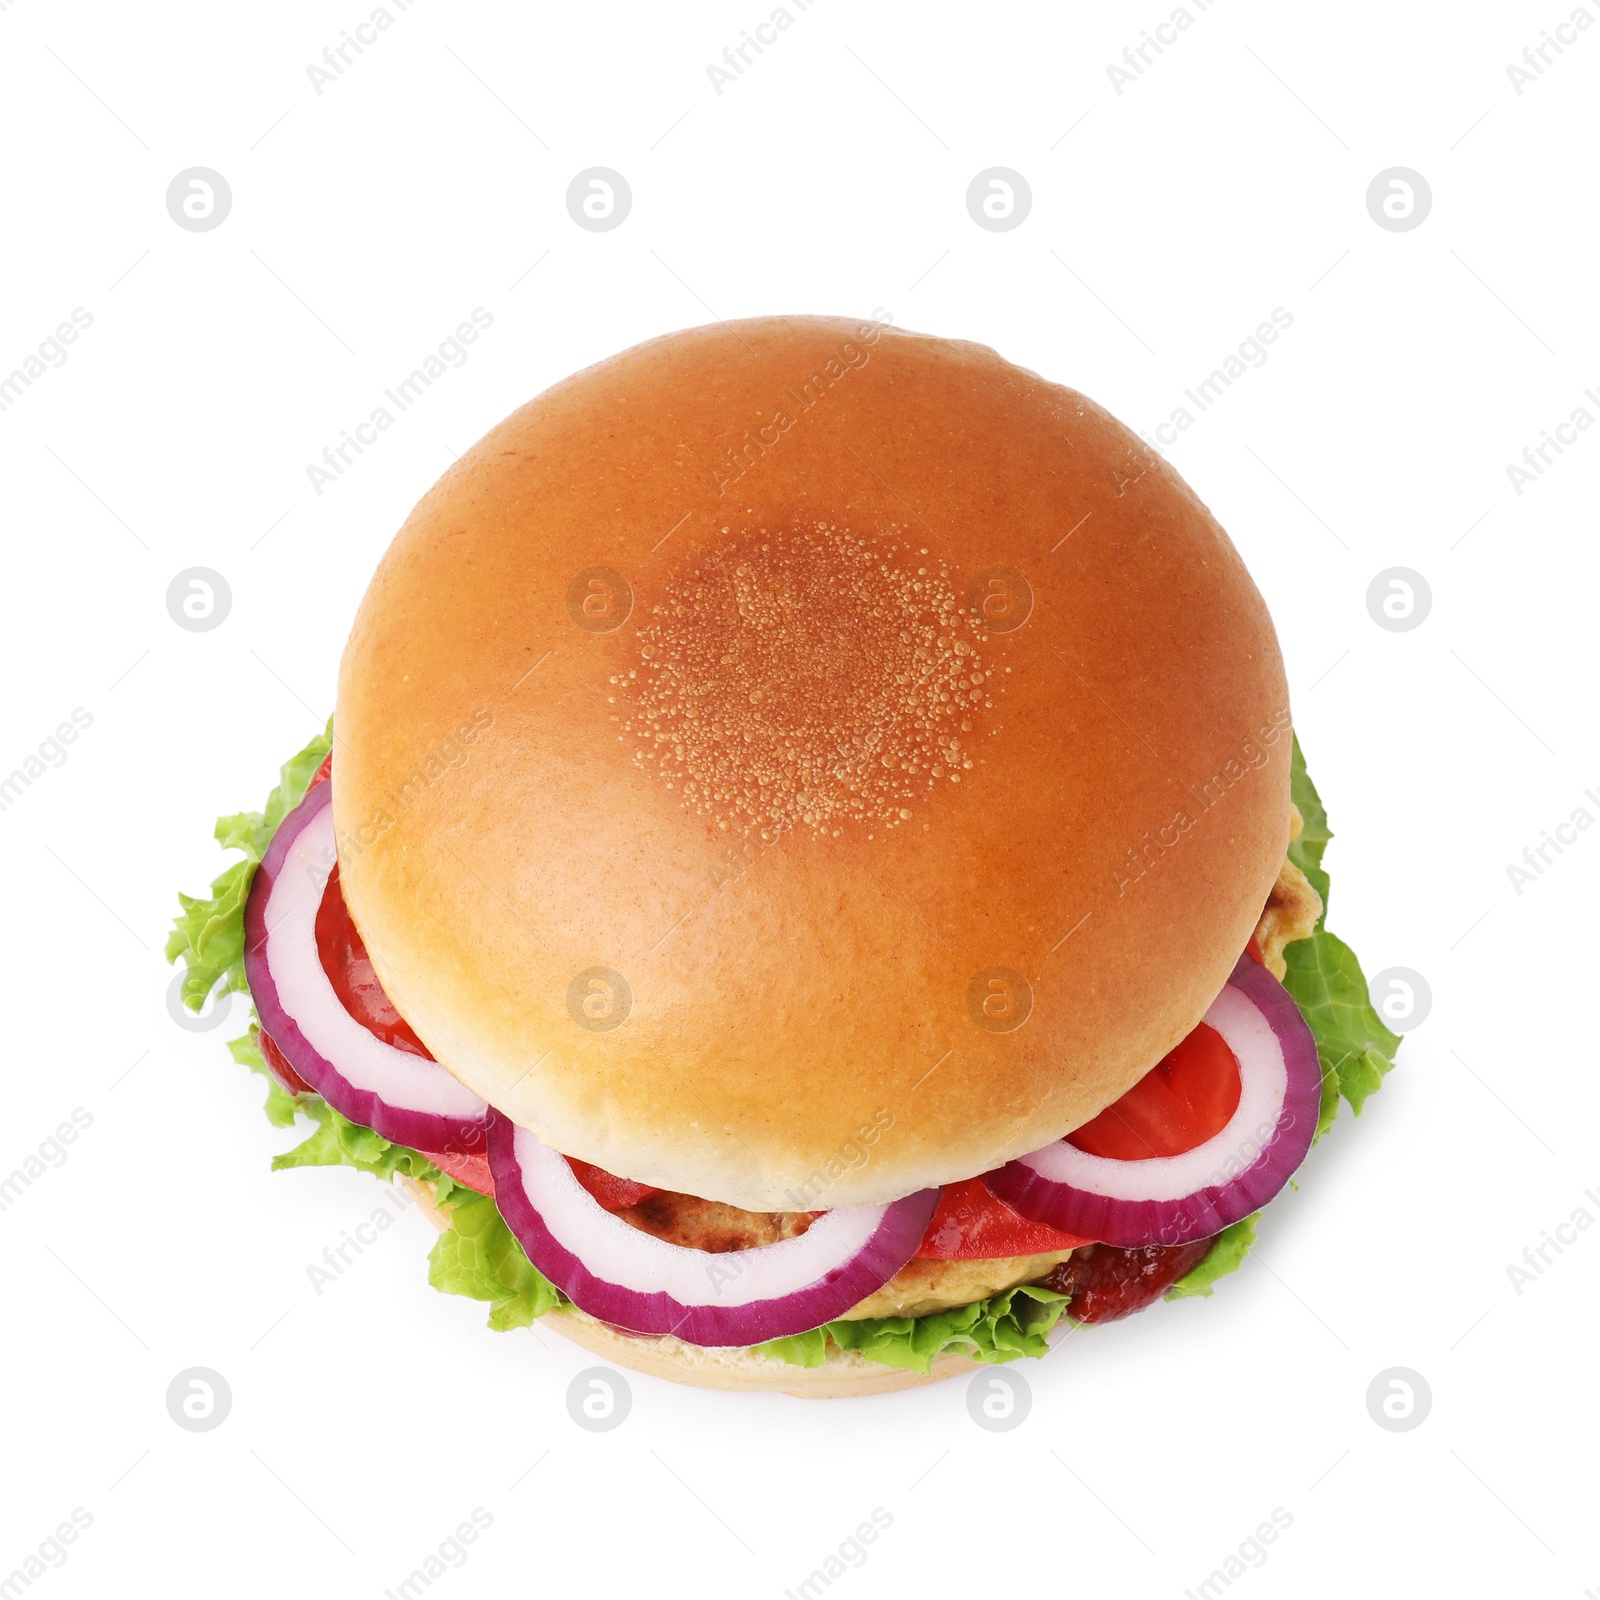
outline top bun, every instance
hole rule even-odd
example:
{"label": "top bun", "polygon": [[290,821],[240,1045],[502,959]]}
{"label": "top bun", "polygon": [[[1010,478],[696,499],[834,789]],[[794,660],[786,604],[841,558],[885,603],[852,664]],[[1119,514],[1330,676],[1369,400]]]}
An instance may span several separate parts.
{"label": "top bun", "polygon": [[569,378],[511,415],[445,473],[397,535],[362,602],[340,671],[332,790],[343,890],[382,985],[449,1071],[550,1146],[624,1176],[754,1210],[802,1210],[881,1201],[976,1174],[1061,1137],[1121,1095],[1191,1029],[1228,978],[1271,889],[1288,843],[1290,735],[1283,664],[1265,606],[1227,536],[1175,472],[1102,408],[975,345],[834,318],[772,316],[659,337]]}

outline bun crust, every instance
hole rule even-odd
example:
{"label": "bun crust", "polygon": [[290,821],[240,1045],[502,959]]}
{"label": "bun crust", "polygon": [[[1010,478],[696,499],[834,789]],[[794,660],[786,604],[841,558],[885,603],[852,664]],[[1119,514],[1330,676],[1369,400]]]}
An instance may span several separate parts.
{"label": "bun crust", "polygon": [[[634,1336],[621,1333],[571,1307],[562,1306],[538,1319],[539,1330],[551,1329],[607,1361],[669,1381],[706,1389],[749,1391],[769,1390],[805,1398],[834,1398],[871,1395],[915,1387],[977,1370],[974,1361],[957,1351],[934,1358],[928,1375],[884,1365],[829,1344],[823,1366],[808,1369],[763,1356],[752,1349],[699,1347],[671,1337]],[[449,1223],[438,1206],[433,1184],[402,1176],[401,1180],[435,1228],[442,1232]]]}
{"label": "bun crust", "polygon": [[638,1337],[622,1334],[576,1310],[563,1307],[539,1319],[540,1329],[549,1327],[610,1363],[697,1388],[746,1391],[768,1390],[804,1398],[824,1399],[872,1395],[912,1388],[980,1370],[977,1363],[957,1351],[935,1358],[927,1375],[878,1363],[830,1344],[822,1367],[802,1368],[762,1355],[752,1349],[701,1348],[670,1337]]}
{"label": "bun crust", "polygon": [[1273,887],[1288,839],[1290,734],[1284,668],[1265,606],[1226,535],[1175,472],[1100,407],[977,346],[829,318],[766,318],[690,330],[644,344],[568,379],[511,415],[451,468],[406,521],[366,593],[341,665],[332,787],[343,889],[382,984],[435,1056],[479,1094],[555,1148],[628,1177],[761,1212],[879,1202],[986,1170],[1068,1133],[1120,1095],[1193,1026],[1227,978]]}

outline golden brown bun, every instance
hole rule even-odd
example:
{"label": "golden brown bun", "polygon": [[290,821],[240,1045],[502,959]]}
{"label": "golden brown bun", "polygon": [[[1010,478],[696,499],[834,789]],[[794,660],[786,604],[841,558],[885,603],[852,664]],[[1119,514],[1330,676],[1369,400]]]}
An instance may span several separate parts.
{"label": "golden brown bun", "polygon": [[770,1390],[804,1398],[837,1398],[878,1394],[925,1385],[949,1377],[970,1375],[980,1369],[970,1357],[955,1351],[933,1359],[929,1375],[883,1365],[829,1343],[823,1365],[813,1368],[798,1367],[763,1355],[752,1349],[697,1347],[671,1337],[638,1337],[622,1334],[572,1308],[561,1308],[539,1319],[539,1328],[550,1328],[607,1361],[666,1380],[700,1388],[743,1391]]}
{"label": "golden brown bun", "polygon": [[[696,1347],[672,1337],[634,1336],[620,1333],[568,1305],[541,1316],[538,1329],[551,1329],[610,1362],[666,1380],[700,1388],[743,1391],[770,1390],[805,1398],[832,1398],[868,1395],[915,1387],[978,1370],[972,1359],[956,1351],[933,1359],[929,1375],[887,1366],[829,1344],[822,1367],[803,1368],[762,1355],[752,1349]],[[432,1224],[442,1232],[449,1222],[436,1204],[434,1185],[402,1176],[401,1180]]]}
{"label": "golden brown bun", "polygon": [[[1225,534],[1175,472],[1097,405],[972,345],[827,318],[765,318],[692,330],[652,341],[568,379],[510,416],[447,472],[398,534],[364,598],[341,666],[333,785],[343,888],[383,986],[432,1051],[465,1083],[549,1144],[619,1174],[758,1211],[879,1202],[986,1170],[1069,1132],[1122,1093],[1192,1027],[1228,976],[1274,884],[1288,837],[1289,710],[1281,658],[1264,604]],[[601,1032],[609,991],[590,969],[621,973],[632,993],[625,1022]],[[997,567],[1026,578],[1032,613],[1010,632],[977,621],[985,595],[999,622],[1023,590]],[[1022,991],[996,968],[1024,977],[1032,1010],[1011,1032],[983,1025]]]}

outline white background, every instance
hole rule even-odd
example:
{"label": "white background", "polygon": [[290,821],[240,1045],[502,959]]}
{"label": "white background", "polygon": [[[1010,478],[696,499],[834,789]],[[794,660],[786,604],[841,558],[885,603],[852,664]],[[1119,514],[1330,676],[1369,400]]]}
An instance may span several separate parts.
{"label": "white background", "polygon": [[[1588,832],[1518,896],[1505,868],[1600,786],[1593,708],[1597,429],[1517,496],[1505,468],[1600,385],[1592,179],[1600,29],[1586,33],[1519,97],[1505,70],[1570,3],[1300,6],[1218,0],[1119,96],[1105,70],[1170,4],[994,7],[816,4],[719,97],[705,70],[768,3],[625,8],[416,3],[319,97],[305,70],[368,5],[118,6],[15,0],[0,11],[1,372],[81,305],[94,324],[0,419],[5,554],[0,769],[10,770],[79,705],[93,725],[0,819],[8,1088],[0,1171],[10,1171],[80,1105],[94,1123],[0,1218],[5,1359],[0,1576],[81,1505],[94,1523],[27,1594],[381,1595],[481,1506],[493,1526],[430,1592],[780,1596],[881,1506],[893,1525],[830,1591],[1183,1594],[1281,1506],[1293,1524],[1228,1594],[1578,1595],[1600,1581],[1594,1512],[1596,1229],[1516,1293],[1506,1267],[1580,1206],[1600,1217],[1592,919],[1600,836]],[[550,1334],[489,1334],[480,1305],[427,1288],[428,1225],[411,1214],[318,1297],[306,1269],[387,1192],[349,1170],[272,1174],[261,1084],[167,1017],[161,944],[179,886],[199,891],[223,863],[208,833],[215,814],[252,806],[332,706],[335,664],[352,611],[387,538],[448,461],[514,406],[570,371],[663,330],[770,310],[891,315],[902,326],[982,341],[1148,428],[1279,305],[1294,325],[1170,453],[1243,550],[1279,622],[1300,733],[1334,822],[1332,921],[1367,964],[1424,972],[1435,1007],[1359,1123],[1345,1116],[1267,1218],[1257,1255],[1216,1293],[1072,1339],[1028,1373],[1035,1405],[1023,1428],[991,1436],[968,1419],[964,1382],[849,1404],[706,1394],[637,1378],[627,1424],[597,1437],[568,1420],[565,1386],[592,1359]],[[478,305],[495,319],[472,353],[319,498],[305,468]],[[615,232],[580,231],[563,202],[572,175],[598,163],[628,176],[635,207]],[[172,1375],[198,1364],[227,1376],[234,1409],[214,1433],[180,1431],[163,1404]],[[235,598],[223,627],[191,634],[168,619],[166,585],[191,564],[221,570]],[[966,214],[966,184],[991,164],[1025,174],[1034,208],[1020,229],[985,233]],[[223,227],[192,234],[168,218],[167,183],[195,164],[222,171],[235,198]],[[1366,612],[1367,583],[1395,564],[1426,575],[1434,609],[1414,632],[1383,632]],[[1434,1405],[1423,1427],[1391,1434],[1367,1416],[1367,1383],[1393,1364],[1425,1374]],[[1367,183],[1394,164],[1423,172],[1435,199],[1423,227],[1390,233],[1367,215]]]}

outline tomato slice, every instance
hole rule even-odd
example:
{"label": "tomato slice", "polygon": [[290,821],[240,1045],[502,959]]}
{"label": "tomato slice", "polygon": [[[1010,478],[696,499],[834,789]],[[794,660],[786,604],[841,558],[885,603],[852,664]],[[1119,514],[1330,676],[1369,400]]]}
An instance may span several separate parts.
{"label": "tomato slice", "polygon": [[376,976],[362,940],[351,917],[339,886],[339,867],[335,863],[316,917],[316,937],[320,961],[342,1005],[363,1027],[383,1041],[406,1052],[433,1060],[425,1046],[390,1001]]}
{"label": "tomato slice", "polygon": [[1247,944],[1246,953],[1259,965],[1265,965],[1264,955],[1260,947],[1257,937],[1253,934]]}
{"label": "tomato slice", "polygon": [[644,1184],[616,1176],[590,1163],[568,1156],[566,1160],[583,1188],[607,1211],[622,1210],[659,1191],[658,1187]]}
{"label": "tomato slice", "polygon": [[[430,1053],[384,993],[340,889],[338,864],[333,867],[316,919],[316,937],[320,961],[343,1006],[366,1030],[398,1049],[433,1060]],[[620,1178],[591,1164],[568,1158],[581,1184],[606,1210],[617,1211],[657,1192],[655,1187]],[[486,1156],[477,1153],[421,1151],[439,1169],[464,1186],[492,1197],[495,1186]],[[311,1092],[269,1036],[262,1034],[262,1051],[275,1074],[292,1093]],[[308,790],[330,778],[332,761],[331,750],[311,779]]]}
{"label": "tomato slice", "polygon": [[282,1087],[293,1096],[313,1092],[289,1062],[271,1036],[262,1030],[259,1037],[260,1049],[269,1069]]}
{"label": "tomato slice", "polygon": [[[316,917],[315,930],[320,961],[343,1006],[359,1023],[380,1039],[405,1052],[434,1059],[384,993],[340,889],[340,868],[335,862]],[[307,791],[329,779],[333,755],[331,750],[314,774]]]}
{"label": "tomato slice", "polygon": [[978,1177],[946,1186],[915,1257],[919,1260],[975,1260],[1038,1254],[1075,1248],[1089,1241],[1024,1218],[994,1196]]}
{"label": "tomato slice", "polygon": [[1219,1033],[1202,1022],[1121,1098],[1067,1136],[1068,1143],[1090,1154],[1117,1160],[1136,1160],[1181,1154],[1210,1139],[1225,1126],[1238,1106],[1241,1090],[1238,1063]]}
{"label": "tomato slice", "polygon": [[481,1194],[492,1198],[495,1192],[494,1183],[487,1158],[481,1154],[422,1151],[423,1155],[454,1181]]}

